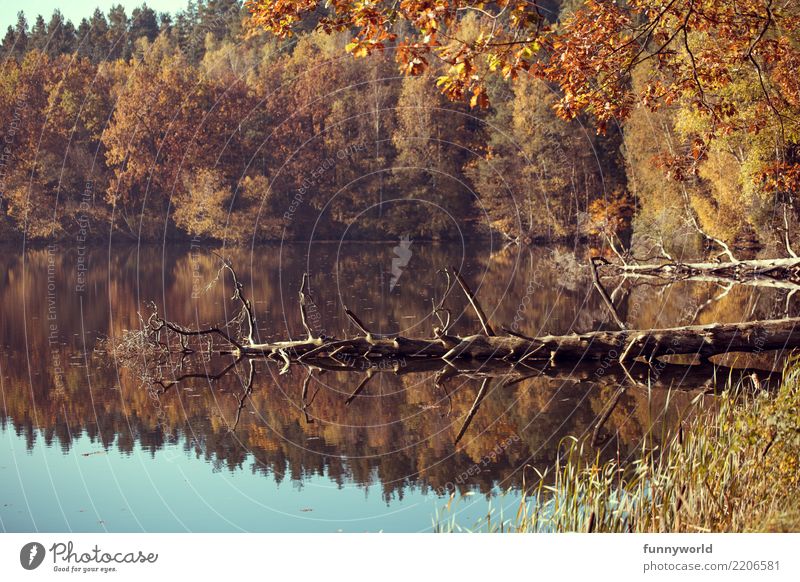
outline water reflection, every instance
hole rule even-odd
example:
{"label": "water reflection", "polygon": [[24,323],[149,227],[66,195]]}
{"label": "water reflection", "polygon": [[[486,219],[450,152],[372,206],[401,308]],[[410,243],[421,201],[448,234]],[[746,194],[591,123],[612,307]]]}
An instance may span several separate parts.
{"label": "water reflection", "polygon": [[[215,257],[183,248],[137,248],[94,252],[88,257],[86,273],[78,271],[76,253],[50,248],[3,254],[0,288],[2,307],[2,426],[32,450],[38,441],[69,454],[78,438],[126,455],[143,448],[156,460],[159,451],[179,449],[219,470],[263,475],[275,482],[309,483],[322,478],[337,485],[377,489],[386,503],[397,504],[410,490],[425,496],[450,490],[487,492],[520,487],[533,469],[552,464],[562,438],[595,432],[602,456],[635,456],[645,435],[663,435],[689,408],[697,395],[714,390],[730,371],[662,363],[656,378],[649,367],[640,363],[625,371],[602,361],[563,369],[545,368],[512,377],[485,369],[461,371],[443,378],[441,365],[374,370],[371,374],[292,367],[283,376],[275,363],[193,355],[169,373],[188,376],[152,390],[135,367],[123,366],[99,347],[98,340],[122,338],[126,330],[139,328],[145,302],[153,300],[167,318],[197,327],[230,321],[237,310],[229,283],[218,277]],[[311,323],[315,332],[342,337],[352,330],[343,306],[352,308],[373,331],[427,337],[438,322],[432,315],[432,303],[441,291],[436,269],[454,264],[465,274],[493,322],[518,324],[524,334],[583,332],[610,324],[583,263],[585,251],[559,247],[494,252],[413,243],[413,254],[400,277],[392,278],[393,244],[280,246],[228,252],[250,292],[258,317],[258,341],[303,337],[296,295],[304,272],[309,273]],[[716,284],[682,282],[665,288],[623,280],[611,293],[622,317],[634,328],[782,316],[787,304],[785,290],[735,286],[723,295]],[[451,307],[455,331],[472,332],[479,325],[462,299],[454,297]],[[747,363],[769,371],[775,364],[775,355],[763,354]],[[337,504],[337,489],[331,489],[322,503]]]}

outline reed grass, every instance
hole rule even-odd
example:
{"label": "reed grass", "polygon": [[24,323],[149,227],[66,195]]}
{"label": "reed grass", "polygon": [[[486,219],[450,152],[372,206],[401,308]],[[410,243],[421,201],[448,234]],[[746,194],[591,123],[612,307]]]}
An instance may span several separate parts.
{"label": "reed grass", "polygon": [[516,516],[508,519],[495,515],[491,507],[486,517],[470,528],[460,527],[453,518],[434,517],[434,530],[439,531],[589,532],[687,532],[800,531],[800,360],[793,358],[786,367],[778,393],[746,391],[743,385],[733,386],[717,397],[714,407],[699,410],[661,449],[645,443],[637,460],[626,464],[615,460],[602,462],[585,441],[572,438],[563,442],[563,451],[549,471],[537,473],[536,482],[522,497]]}

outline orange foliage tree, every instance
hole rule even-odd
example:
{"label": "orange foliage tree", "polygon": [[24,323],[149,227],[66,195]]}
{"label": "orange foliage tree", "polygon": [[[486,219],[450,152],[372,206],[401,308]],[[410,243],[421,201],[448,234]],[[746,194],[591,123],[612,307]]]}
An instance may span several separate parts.
{"label": "orange foliage tree", "polygon": [[[446,64],[437,84],[453,100],[469,95],[472,106],[488,106],[487,77],[496,74],[512,80],[525,71],[544,78],[561,89],[555,110],[564,119],[590,113],[602,133],[609,122],[624,120],[638,102],[652,108],[677,103],[697,113],[703,121],[687,139],[685,149],[663,161],[673,176],[680,179],[696,174],[699,164],[706,158],[711,142],[735,132],[755,133],[773,131],[780,146],[774,159],[762,160],[760,177],[781,187],[796,173],[796,160],[786,159],[785,151],[800,138],[796,113],[800,111],[800,81],[795,73],[800,65],[800,5],[795,2],[776,3],[772,0],[632,0],[624,3],[588,0],[560,23],[547,23],[542,1],[500,0],[492,4],[467,0],[415,0],[364,2],[360,0],[247,0],[253,25],[286,37],[309,19],[326,32],[350,30],[353,37],[346,50],[360,57],[391,46],[404,73],[420,74],[436,59]],[[466,40],[457,35],[457,22],[468,11],[481,14],[482,29],[477,38]],[[629,75],[643,62],[653,66],[651,78],[634,91]],[[733,93],[744,83],[750,86],[749,99],[743,100]],[[740,101],[753,105],[740,109]]]}

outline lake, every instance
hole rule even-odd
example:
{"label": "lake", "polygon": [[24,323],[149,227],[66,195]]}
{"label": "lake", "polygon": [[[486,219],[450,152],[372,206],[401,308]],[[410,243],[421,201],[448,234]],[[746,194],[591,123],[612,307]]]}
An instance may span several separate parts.
{"label": "lake", "polygon": [[[187,244],[163,247],[108,247],[89,250],[56,246],[25,250],[7,247],[0,257],[1,342],[0,367],[0,527],[5,531],[321,531],[427,531],[455,490],[457,501],[450,512],[467,527],[491,508],[513,516],[523,484],[554,462],[564,437],[590,435],[625,377],[603,362],[575,364],[511,384],[492,383],[465,428],[482,381],[479,374],[462,374],[443,384],[436,381],[437,370],[406,369],[405,361],[377,373],[360,391],[361,373],[331,371],[312,374],[296,365],[283,374],[280,365],[262,360],[236,362],[230,357],[192,354],[159,370],[166,380],[182,374],[202,375],[156,391],[151,378],[107,349],[131,330],[139,329],[152,301],[166,318],[192,328],[232,321],[237,311],[230,279],[219,273],[219,260],[204,249]],[[431,313],[446,284],[438,269],[453,265],[463,273],[496,327],[513,323],[527,336],[614,327],[585,267],[588,248],[565,246],[490,248],[486,245],[411,243],[404,258],[395,243],[289,244],[217,251],[231,259],[256,310],[258,342],[303,337],[297,296],[304,272],[310,275],[309,323],[314,332],[340,337],[356,333],[343,310],[351,308],[373,332],[428,338],[439,321]],[[608,286],[621,317],[634,329],[784,316],[786,292],[750,286],[723,288],[713,283],[681,282],[670,285],[612,280]],[[677,363],[656,380],[627,389],[597,432],[597,448],[603,458],[634,459],[645,438],[657,443],[720,381],[701,367],[688,371]],[[480,325],[464,299],[455,293],[448,301],[456,333],[474,333]],[[760,354],[746,363],[765,370],[781,367],[773,354]],[[730,354],[723,363],[739,366],[743,363]],[[252,390],[246,390],[252,364]]]}

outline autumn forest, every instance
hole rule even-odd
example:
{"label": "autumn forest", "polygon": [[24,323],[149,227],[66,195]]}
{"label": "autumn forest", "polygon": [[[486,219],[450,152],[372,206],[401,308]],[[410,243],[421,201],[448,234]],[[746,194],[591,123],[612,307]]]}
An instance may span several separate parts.
{"label": "autumn forest", "polygon": [[[397,531],[672,532],[800,531],[800,303],[800,2],[786,0],[190,0],[180,9],[162,13],[136,0],[68,17],[61,12],[8,14],[0,53],[0,414],[0,531]],[[493,502],[512,517],[496,519]]]}
{"label": "autumn forest", "polygon": [[[798,10],[793,3],[763,8],[761,0],[738,4],[740,13],[721,2],[628,2],[624,9],[605,2],[545,1],[527,13],[523,5],[501,3],[497,17],[481,9],[443,10],[430,22],[405,18],[378,21],[336,2],[329,9],[296,3],[312,17],[284,16],[270,3],[212,0],[193,3],[177,15],[157,14],[144,4],[127,14],[122,6],[88,15],[76,25],[56,11],[49,17],[20,14],[0,46],[0,125],[3,129],[1,239],[190,239],[231,244],[286,239],[395,239],[402,235],[425,239],[496,236],[514,242],[596,236],[618,245],[698,251],[715,238],[745,252],[782,250],[796,231],[800,98],[796,77]],[[490,43],[485,33],[489,22],[502,22]],[[448,33],[436,38],[435,29],[447,25]]]}

